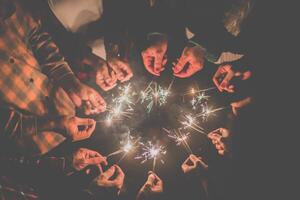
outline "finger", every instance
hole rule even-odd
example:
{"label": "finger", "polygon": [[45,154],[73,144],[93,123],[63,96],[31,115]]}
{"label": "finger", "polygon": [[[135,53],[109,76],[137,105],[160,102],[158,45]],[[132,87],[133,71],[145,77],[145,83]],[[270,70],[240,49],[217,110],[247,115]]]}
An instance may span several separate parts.
{"label": "finger", "polygon": [[161,70],[162,67],[163,69],[163,55],[159,54],[156,53],[154,56],[154,71],[155,73],[159,73]]}
{"label": "finger", "polygon": [[187,70],[184,71],[184,70],[176,74],[173,75],[180,78],[187,78],[193,75],[197,72],[200,71],[201,67],[199,66],[192,65],[190,64],[187,69]]}
{"label": "finger", "polygon": [[115,178],[119,180],[122,179],[120,180],[124,179],[125,175],[123,171],[118,165],[114,165],[116,169],[117,177]]}
{"label": "finger", "polygon": [[184,55],[183,54],[177,63],[173,68],[174,75],[175,74],[177,74],[182,71],[184,67],[188,61],[188,58]]}
{"label": "finger", "polygon": [[123,82],[124,82],[129,80],[133,75],[132,71],[128,63],[127,63],[120,61],[119,64],[120,68],[125,72],[123,80],[120,81]]}
{"label": "finger", "polygon": [[221,88],[227,91],[229,84],[229,83],[232,79],[234,76],[234,75],[233,71],[231,71],[227,73],[225,77],[222,81],[220,85]]}
{"label": "finger", "polygon": [[221,135],[216,133],[212,133],[210,136],[210,138],[211,140],[220,141],[220,140],[222,136]]}
{"label": "finger", "polygon": [[152,67],[152,62],[154,59],[154,57],[149,55],[146,53],[142,53],[143,63],[147,71],[152,74],[156,76],[159,76],[160,74],[155,72],[153,68],[155,66],[153,65]]}
{"label": "finger", "polygon": [[242,75],[242,80],[246,80],[250,78],[252,74],[251,71],[247,70],[249,71],[247,71],[242,74],[243,76]]}
{"label": "finger", "polygon": [[[168,60],[167,61],[167,57],[164,57],[162,62],[162,66],[165,66],[166,65]],[[163,67],[163,69],[164,69],[164,68]]]}
{"label": "finger", "polygon": [[146,185],[153,185],[156,178],[154,174],[152,172],[150,175],[149,173],[146,183]]}
{"label": "finger", "polygon": [[107,163],[106,159],[105,159],[102,157],[93,157],[95,158],[90,158],[85,161],[86,164],[91,165],[95,165]]}
{"label": "finger", "polygon": [[222,150],[222,148],[220,144],[218,142],[215,146],[217,150]]}
{"label": "finger", "polygon": [[90,124],[86,130],[86,134],[90,136],[91,136],[94,131],[96,127],[96,123],[95,120],[91,126]]}
{"label": "finger", "polygon": [[183,163],[183,164],[187,164],[190,160],[190,155]]}
{"label": "finger", "polygon": [[69,96],[72,101],[75,105],[76,107],[80,107],[82,105],[82,101],[80,97],[74,93],[70,93]]}
{"label": "finger", "polygon": [[114,174],[116,169],[115,166],[111,166],[110,168],[103,173],[104,176],[105,174],[105,177],[109,178],[108,179],[112,177]]}
{"label": "finger", "polygon": [[225,150],[218,150],[218,152],[220,155],[224,155],[225,154]]}
{"label": "finger", "polygon": [[223,90],[220,86],[219,79],[222,75],[223,74],[222,71],[222,66],[220,66],[217,70],[213,77],[213,81],[216,86],[221,93]]}
{"label": "finger", "polygon": [[240,108],[244,107],[249,104],[251,103],[251,98],[249,97],[246,98],[240,101],[231,103],[231,106],[236,108]]}
{"label": "finger", "polygon": [[77,125],[92,126],[95,122],[95,120],[90,118],[83,118],[75,117],[75,118]]}

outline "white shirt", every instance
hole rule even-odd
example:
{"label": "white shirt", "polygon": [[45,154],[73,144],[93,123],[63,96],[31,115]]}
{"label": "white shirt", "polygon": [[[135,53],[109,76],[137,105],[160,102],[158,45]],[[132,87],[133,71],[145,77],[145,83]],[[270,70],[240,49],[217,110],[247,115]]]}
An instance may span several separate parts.
{"label": "white shirt", "polygon": [[[73,33],[79,33],[77,32],[84,33],[88,25],[93,22],[101,19],[103,12],[103,0],[48,0],[49,6],[53,13],[56,17],[67,30]],[[88,44],[86,44],[92,48],[93,53],[105,59],[106,55],[104,44],[104,37]]]}

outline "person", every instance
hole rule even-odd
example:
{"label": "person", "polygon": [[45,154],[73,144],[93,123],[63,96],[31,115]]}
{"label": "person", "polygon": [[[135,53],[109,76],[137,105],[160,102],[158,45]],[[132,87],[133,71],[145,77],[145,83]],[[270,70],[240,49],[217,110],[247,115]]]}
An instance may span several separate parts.
{"label": "person", "polygon": [[183,195],[190,199],[210,199],[211,194],[209,193],[208,186],[208,172],[209,168],[208,166],[204,161],[202,157],[194,155],[195,154],[190,154],[186,159],[181,165],[181,169],[184,175],[183,175],[181,191]]}
{"label": "person", "polygon": [[[8,156],[1,151],[0,160],[0,185],[1,199],[10,200],[21,198],[32,199],[63,199],[70,198],[78,200],[100,199],[104,198],[113,199],[117,197],[119,189],[122,188],[125,176],[122,170],[119,166],[115,165],[103,172],[102,167],[108,164],[105,157],[95,151],[81,148],[75,151],[73,155],[64,157],[34,156]],[[115,178],[111,177],[115,174]]]}
{"label": "person", "polygon": [[151,171],[148,172],[148,177],[145,183],[140,189],[137,195],[136,200],[145,200],[149,199],[150,200],[163,199],[163,190],[164,192],[163,182],[159,176],[153,172]]}
{"label": "person", "polygon": [[[140,32],[139,41],[145,40],[141,48],[141,54],[146,70],[150,73],[157,76],[164,70],[167,63],[167,57],[177,54],[181,51],[181,56],[170,59],[173,60],[173,75],[180,78],[186,78],[191,76],[197,72],[202,70],[204,66],[204,60],[215,63],[220,61],[221,54],[232,48],[232,44],[236,38],[228,32],[223,22],[223,18],[225,18],[225,13],[231,8],[232,1],[227,2],[211,1],[196,1],[192,0],[186,1],[165,1],[151,1],[137,2],[133,3],[144,11],[136,11],[134,15],[139,16],[140,22],[133,22],[137,24],[131,25],[133,32]],[[232,57],[240,58],[242,55],[235,55]],[[221,59],[223,63],[226,60]]]}
{"label": "person", "polygon": [[[106,103],[99,93],[90,87],[82,83],[77,79],[57,47],[53,42],[49,34],[41,29],[41,25],[23,8],[19,1],[13,1],[1,0],[0,47],[1,45],[0,60],[1,65],[0,74],[0,100],[29,113],[40,116],[51,115],[70,116],[74,116],[75,112],[75,106],[82,108],[86,115],[100,113],[106,110]],[[64,140],[59,134],[45,133],[44,137],[37,138],[36,143],[41,145],[38,151],[45,153]]]}
{"label": "person", "polygon": [[49,0],[43,8],[46,12],[42,13],[42,22],[44,26],[51,34],[62,49],[63,53],[71,63],[71,67],[75,70],[80,78],[85,81],[94,80],[99,87],[105,91],[107,91],[115,87],[118,81],[123,82],[127,81],[132,78],[133,73],[128,60],[128,56],[124,54],[124,48],[129,48],[124,44],[125,38],[124,30],[122,26],[122,18],[115,20],[119,15],[119,9],[114,5],[118,2],[113,1],[93,0],[84,1],[80,0],[73,1],[59,0]]}

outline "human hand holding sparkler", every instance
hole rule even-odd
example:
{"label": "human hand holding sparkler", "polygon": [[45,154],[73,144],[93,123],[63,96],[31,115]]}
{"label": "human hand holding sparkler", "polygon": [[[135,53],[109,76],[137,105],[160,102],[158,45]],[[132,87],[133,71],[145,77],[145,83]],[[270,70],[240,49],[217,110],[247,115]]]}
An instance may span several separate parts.
{"label": "human hand holding sparkler", "polygon": [[82,65],[83,69],[83,70],[89,72],[85,75],[84,73],[80,72],[80,76],[82,73],[84,76],[79,77],[81,80],[86,78],[90,78],[94,79],[96,83],[102,90],[107,91],[111,89],[116,86],[117,77],[114,71],[110,70],[108,66],[106,61],[100,57],[97,56],[91,53],[90,53],[81,61],[80,65]]}
{"label": "human hand holding sparkler", "polygon": [[165,66],[167,62],[166,51],[167,53],[168,42],[165,36],[160,34],[154,34],[156,35],[151,35],[149,39],[148,38],[149,46],[141,53],[144,65],[147,71],[152,74],[156,76],[160,76],[160,73],[165,69],[164,66]]}
{"label": "human hand holding sparkler", "polygon": [[117,76],[115,72],[113,71],[110,72],[110,70],[106,63],[105,62],[102,66],[94,69],[92,77],[93,76],[95,76],[96,83],[102,90],[106,91],[110,90],[116,86],[117,84]]}
{"label": "human hand holding sparkler", "polygon": [[[125,179],[125,175],[121,168],[117,165],[114,165],[109,168],[109,169],[102,173],[101,174],[96,180],[96,184],[99,186],[109,188],[115,188],[119,190],[123,187],[124,179]],[[112,178],[115,174],[116,176],[113,180]]]}
{"label": "human hand holding sparkler", "polygon": [[90,137],[95,129],[96,125],[96,123],[93,119],[74,117],[64,117],[61,122],[61,128],[65,130],[66,134],[67,138],[68,137],[73,141],[78,141],[86,139]]}
{"label": "human hand holding sparkler", "polygon": [[[187,78],[193,75],[197,72],[202,70],[204,66],[204,50],[202,47],[198,46],[193,46],[195,47],[185,47],[180,58],[177,61],[179,62],[175,63],[176,62],[173,63],[174,67],[173,68],[174,76],[181,78]],[[186,65],[188,65],[186,69],[185,68]]]}
{"label": "human hand holding sparkler", "polygon": [[74,168],[78,171],[83,169],[89,165],[97,165],[102,173],[103,172],[101,164],[105,166],[108,165],[106,158],[99,153],[95,151],[83,148],[79,148],[73,155],[73,158],[72,163]]}
{"label": "human hand holding sparkler", "polygon": [[215,146],[218,152],[218,154],[224,156],[227,152],[228,154],[229,148],[229,141],[228,141],[231,134],[229,130],[224,128],[221,128],[217,129],[208,134],[208,138],[212,140],[212,142]]}
{"label": "human hand holding sparkler", "polygon": [[233,69],[232,65],[228,64],[224,65],[221,65],[217,70],[214,76],[213,77],[213,81],[216,86],[220,92],[221,92],[225,91],[229,93],[233,93],[235,88],[235,86],[229,83],[234,77],[238,77],[242,80],[246,80],[250,78],[251,76],[251,72],[248,70],[244,72],[241,72]]}
{"label": "human hand holding sparkler", "polygon": [[184,173],[189,173],[196,170],[199,166],[200,167],[205,170],[209,169],[207,164],[203,162],[201,157],[198,157],[193,154],[191,154],[183,163],[181,166],[182,169]]}
{"label": "human hand holding sparkler", "polygon": [[116,77],[119,81],[124,82],[129,80],[133,77],[133,73],[131,68],[130,67],[128,62],[120,59],[121,58],[115,57],[108,59],[108,63],[109,65],[113,70],[116,75]]}
{"label": "human hand holding sparkler", "polygon": [[158,194],[163,192],[163,182],[158,175],[151,171],[148,172],[148,177],[146,182],[140,189],[136,199],[139,200],[143,199],[143,196],[147,196],[153,194]]}
{"label": "human hand holding sparkler", "polygon": [[63,89],[65,90],[76,107],[80,107],[82,106],[86,115],[95,114],[97,114],[106,110],[106,103],[99,93],[90,87],[82,83],[77,79],[76,78],[72,78],[70,79],[65,79],[62,84],[63,84]]}

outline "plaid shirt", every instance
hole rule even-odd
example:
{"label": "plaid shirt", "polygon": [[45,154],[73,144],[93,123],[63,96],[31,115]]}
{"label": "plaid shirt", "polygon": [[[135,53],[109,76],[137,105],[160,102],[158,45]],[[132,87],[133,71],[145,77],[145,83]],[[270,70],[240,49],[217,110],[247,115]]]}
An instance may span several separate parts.
{"label": "plaid shirt", "polygon": [[[67,76],[74,76],[69,66],[59,52],[58,48],[52,41],[48,33],[42,31],[41,25],[32,18],[20,5],[16,3],[16,12],[9,18],[4,20],[0,27],[0,100],[12,105],[17,108],[38,116],[46,115],[53,112],[62,115],[74,115],[74,106],[63,89],[57,87],[59,81]],[[61,143],[64,139],[61,135],[50,132],[32,134],[32,140],[35,144],[38,153],[44,153]],[[54,110],[50,105],[54,105]]]}

